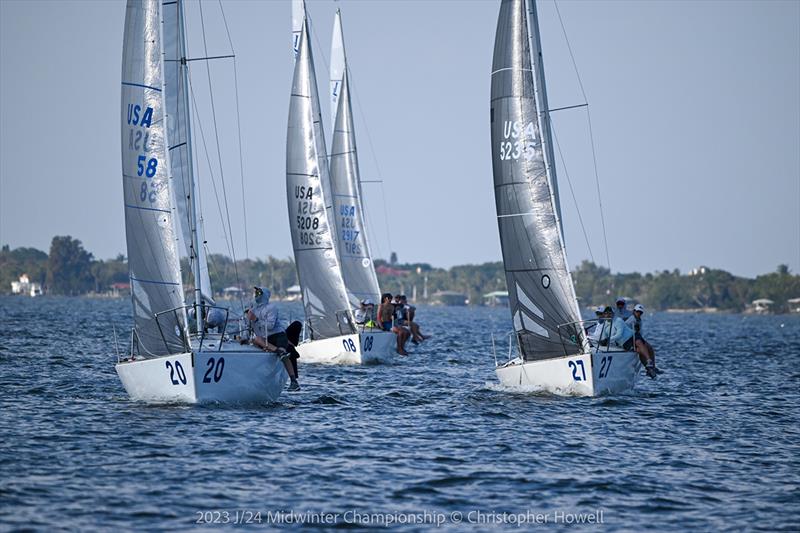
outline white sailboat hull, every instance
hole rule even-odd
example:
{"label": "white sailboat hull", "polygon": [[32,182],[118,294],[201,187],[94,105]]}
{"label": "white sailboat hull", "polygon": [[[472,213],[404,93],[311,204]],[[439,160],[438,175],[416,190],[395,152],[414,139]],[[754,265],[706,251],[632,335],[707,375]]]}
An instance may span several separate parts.
{"label": "white sailboat hull", "polygon": [[618,351],[602,349],[593,353],[540,361],[524,361],[518,357],[496,368],[497,377],[503,385],[510,387],[530,388],[536,391],[542,391],[565,396],[594,396],[625,393],[633,390],[641,365],[636,352]]}
{"label": "white sailboat hull", "polygon": [[233,403],[257,403],[277,401],[286,383],[287,376],[284,365],[277,356],[250,346],[242,346],[235,342],[224,342],[221,350],[215,350],[218,346],[213,341],[200,351],[118,363],[115,368],[131,400],[149,403],[201,403],[210,402]]}
{"label": "white sailboat hull", "polygon": [[345,364],[385,363],[391,361],[396,347],[396,338],[394,333],[380,330],[366,330],[359,333],[326,339],[302,342],[297,348],[302,363]]}

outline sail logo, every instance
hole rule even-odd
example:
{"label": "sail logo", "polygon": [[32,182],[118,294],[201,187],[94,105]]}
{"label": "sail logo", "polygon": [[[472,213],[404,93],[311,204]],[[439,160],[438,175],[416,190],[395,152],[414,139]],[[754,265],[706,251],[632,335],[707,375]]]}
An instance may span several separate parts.
{"label": "sail logo", "polygon": [[[517,160],[522,156],[526,161],[530,161],[535,157],[536,139],[536,130],[533,122],[524,123],[520,121],[504,121],[503,126],[503,139],[499,145],[501,161],[510,160]],[[515,141],[512,139],[519,139]]]}
{"label": "sail logo", "polygon": [[310,200],[313,199],[313,187],[308,186],[301,186],[297,185],[294,192],[295,194],[295,198],[300,199],[306,199]]}
{"label": "sail logo", "polygon": [[127,111],[127,123],[131,125],[150,128],[152,121],[153,111],[152,107],[147,107],[141,115],[142,107],[138,104],[133,104],[129,103]]}

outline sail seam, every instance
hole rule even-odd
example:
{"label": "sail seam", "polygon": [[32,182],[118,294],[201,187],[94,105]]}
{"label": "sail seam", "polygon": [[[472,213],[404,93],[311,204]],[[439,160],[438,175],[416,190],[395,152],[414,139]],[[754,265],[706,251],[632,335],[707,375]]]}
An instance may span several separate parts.
{"label": "sail seam", "polygon": [[532,212],[517,213],[511,214],[497,215],[497,218],[515,217],[520,216],[534,215],[535,213],[531,211]]}
{"label": "sail seam", "polygon": [[529,72],[533,72],[533,70],[532,69],[528,69],[515,67],[505,67],[507,68],[502,68],[491,72],[491,75],[505,71],[516,71]]}
{"label": "sail seam", "polygon": [[155,87],[142,84],[135,83],[129,82],[121,82],[122,84],[127,86],[138,87],[153,90],[158,92],[162,92],[162,89]]}
{"label": "sail seam", "polygon": [[129,204],[125,204],[125,207],[142,210],[155,211],[167,213],[171,213],[171,211],[169,210],[154,208],[142,207]]}
{"label": "sail seam", "polygon": [[144,283],[158,284],[167,285],[172,285],[177,286],[182,285],[179,283],[164,281],[148,280],[131,277],[130,275],[130,279],[133,281]]}

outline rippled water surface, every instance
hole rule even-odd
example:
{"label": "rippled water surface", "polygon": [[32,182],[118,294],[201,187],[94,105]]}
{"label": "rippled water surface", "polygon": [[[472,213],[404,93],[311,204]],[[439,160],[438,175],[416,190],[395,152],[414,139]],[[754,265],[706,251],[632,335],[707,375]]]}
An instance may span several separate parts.
{"label": "rippled water surface", "polygon": [[642,377],[633,395],[601,398],[564,398],[506,390],[496,384],[489,332],[510,329],[508,309],[420,307],[419,320],[434,337],[392,365],[343,367],[301,365],[302,392],[283,395],[279,404],[259,406],[149,406],[130,402],[115,373],[114,323],[121,338],[131,322],[128,300],[0,298],[0,528],[129,529],[191,529],[199,518],[231,522],[238,518],[261,519],[249,528],[275,528],[267,513],[340,513],[330,527],[375,526],[377,517],[414,523],[405,528],[458,527],[483,518],[515,530],[518,513],[527,516],[527,529],[594,515],[604,530],[800,529],[800,316],[681,315],[655,314],[646,325],[665,373],[654,382]]}

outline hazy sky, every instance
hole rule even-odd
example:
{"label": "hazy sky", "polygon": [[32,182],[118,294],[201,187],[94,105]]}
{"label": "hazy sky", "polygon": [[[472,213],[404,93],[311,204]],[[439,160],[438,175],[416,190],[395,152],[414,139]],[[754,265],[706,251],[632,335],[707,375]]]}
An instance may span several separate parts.
{"label": "hazy sky", "polygon": [[[589,102],[612,266],[615,271],[648,271],[709,265],[747,276],[773,271],[780,262],[800,273],[800,3],[796,1],[563,1],[558,4]],[[313,1],[309,2],[320,92],[327,94],[327,69],[333,13],[341,7],[353,85],[362,180],[384,179],[383,185],[364,184],[373,250],[381,258],[396,250],[401,261],[425,261],[440,267],[501,259],[493,198],[489,122],[489,78],[499,1]],[[48,249],[53,235],[73,235],[100,259],[125,253],[120,157],[120,79],[125,1],[0,1],[0,244]],[[244,239],[232,61],[214,61],[212,72],[226,188],[237,257],[291,256],[285,189],[285,142],[292,69],[289,1],[250,1],[223,1],[237,59],[248,239]],[[555,126],[596,263],[606,264],[585,109],[554,113]],[[550,108],[584,102],[552,1],[539,3]],[[204,211],[211,251],[227,251],[202,141],[195,125]],[[568,253],[572,266],[590,256],[563,168],[559,176]],[[205,66],[195,61],[192,78],[220,197],[221,185],[213,139]],[[217,1],[203,2],[209,56],[229,53]],[[197,2],[187,3],[190,57],[204,55]],[[327,99],[323,98],[323,117],[328,120]]]}

